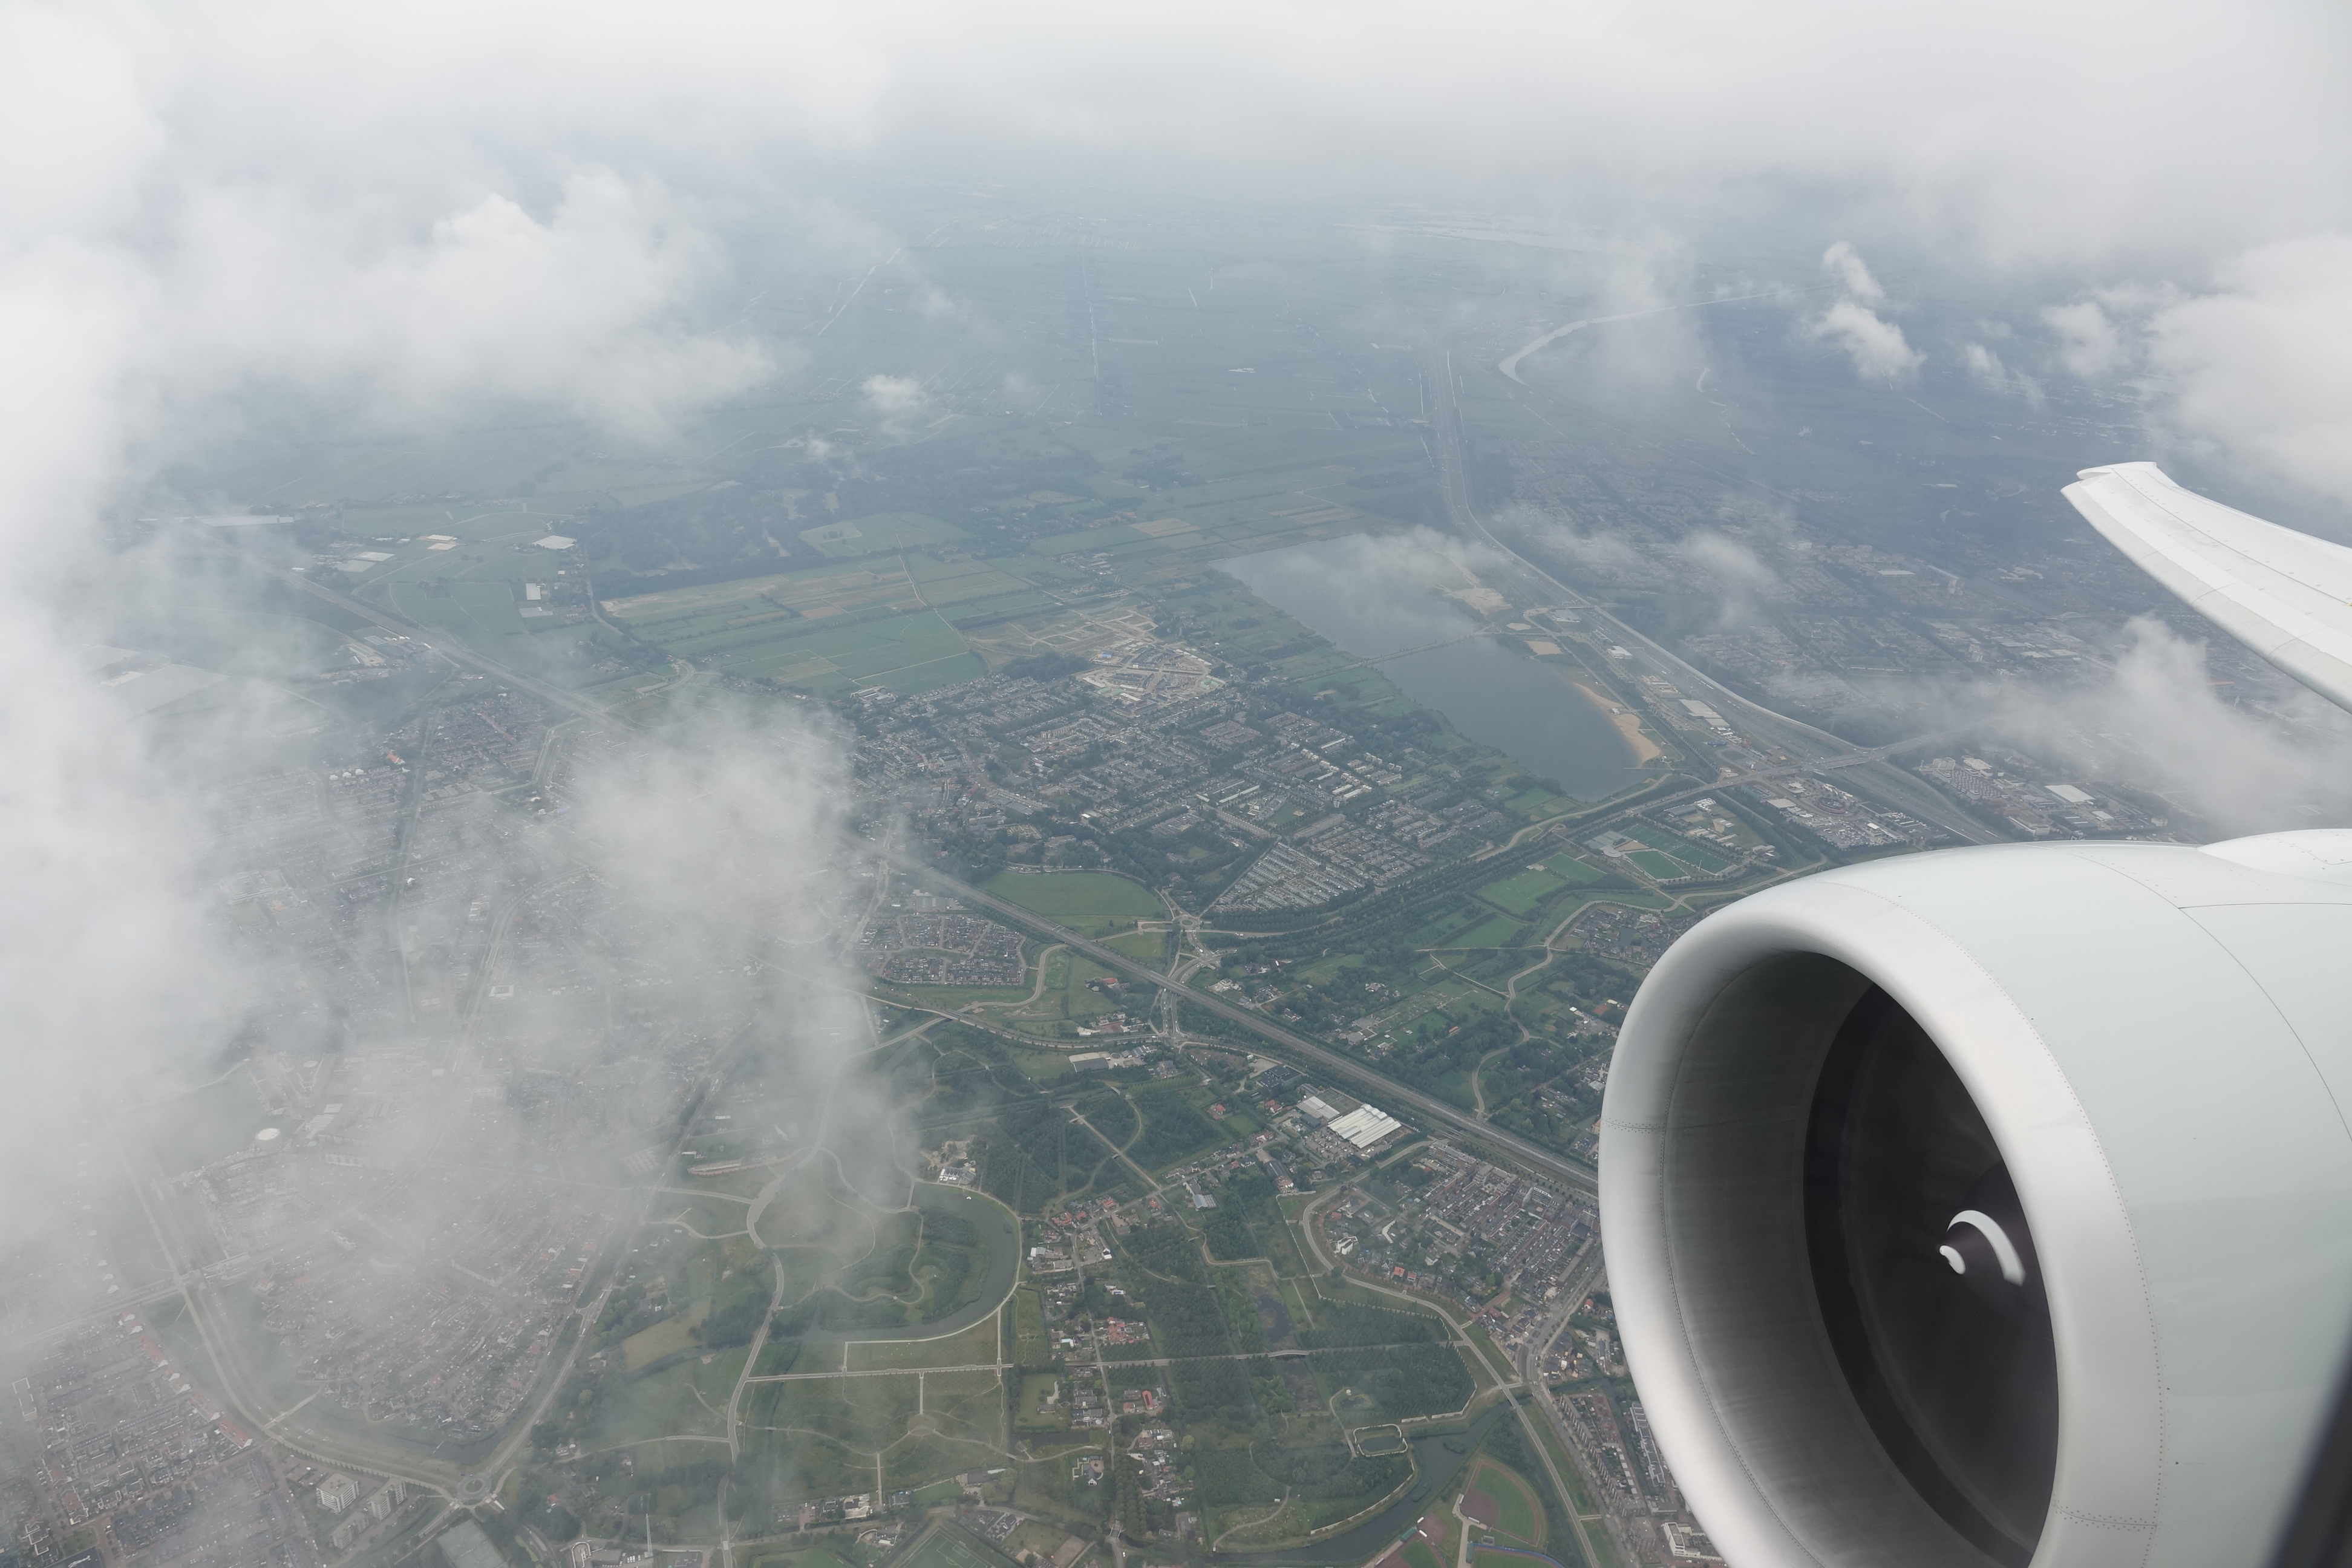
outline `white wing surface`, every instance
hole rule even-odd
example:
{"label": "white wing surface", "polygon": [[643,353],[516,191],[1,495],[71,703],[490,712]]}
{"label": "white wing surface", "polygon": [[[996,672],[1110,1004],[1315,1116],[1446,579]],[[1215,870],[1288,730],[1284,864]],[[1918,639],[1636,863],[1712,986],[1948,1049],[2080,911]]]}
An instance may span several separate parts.
{"label": "white wing surface", "polygon": [[2258,519],[2183,489],[2151,463],[2135,462],[2086,469],[2062,493],[2100,532],[2168,590],[2274,665],[2339,705],[2352,710],[2352,549]]}

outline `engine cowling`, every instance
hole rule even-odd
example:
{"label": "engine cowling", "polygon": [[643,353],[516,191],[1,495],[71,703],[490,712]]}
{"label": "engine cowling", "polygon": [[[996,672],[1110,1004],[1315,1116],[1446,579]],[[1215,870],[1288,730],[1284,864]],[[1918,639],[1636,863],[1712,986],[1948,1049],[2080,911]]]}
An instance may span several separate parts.
{"label": "engine cowling", "polygon": [[2187,847],[2127,844],[2017,846],[1939,852],[1826,872],[1755,895],[1701,921],[1655,965],[1626,1017],[1603,1106],[1600,1188],[1610,1275],[1625,1354],[1660,1443],[1706,1529],[1736,1568],[1805,1564],[2196,1568],[2261,1561],[2293,1503],[2352,1335],[2352,833],[2305,833]]}

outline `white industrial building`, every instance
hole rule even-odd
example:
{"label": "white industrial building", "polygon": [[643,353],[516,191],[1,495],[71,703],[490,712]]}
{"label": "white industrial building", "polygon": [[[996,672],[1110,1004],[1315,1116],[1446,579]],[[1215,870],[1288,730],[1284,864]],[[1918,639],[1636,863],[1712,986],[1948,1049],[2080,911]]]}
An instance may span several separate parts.
{"label": "white industrial building", "polygon": [[1400,1130],[1402,1123],[1367,1103],[1330,1122],[1328,1130],[1360,1151],[1368,1151]]}

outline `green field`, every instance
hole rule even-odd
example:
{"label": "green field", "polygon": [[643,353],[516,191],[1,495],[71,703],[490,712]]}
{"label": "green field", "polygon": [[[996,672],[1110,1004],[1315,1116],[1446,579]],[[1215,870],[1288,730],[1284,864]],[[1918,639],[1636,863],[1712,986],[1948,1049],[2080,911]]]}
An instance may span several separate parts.
{"label": "green field", "polygon": [[1524,920],[1498,914],[1480,922],[1471,929],[1453,934],[1444,944],[1448,947],[1467,949],[1494,948],[1517,945],[1527,928]]}
{"label": "green field", "polygon": [[400,612],[423,626],[449,630],[487,651],[502,651],[506,638],[525,635],[528,629],[520,616],[516,590],[505,581],[457,581],[431,585],[398,582],[392,588],[393,604]]}
{"label": "green field", "polygon": [[1728,868],[1733,862],[1716,850],[1685,840],[1676,839],[1657,847],[1671,854],[1675,858],[1709,874],[1718,873]]}
{"label": "green field", "polygon": [[1530,1546],[1540,1547],[1544,1542],[1544,1521],[1530,1489],[1516,1472],[1492,1459],[1482,1460],[1470,1487],[1493,1500],[1496,1507],[1496,1528],[1504,1534]]}
{"label": "green field", "polygon": [[1569,884],[1546,868],[1528,869],[1504,879],[1484,885],[1478,890],[1479,897],[1515,916],[1524,917],[1546,899]]}
{"label": "green field", "polygon": [[968,536],[962,531],[940,519],[918,513],[899,512],[877,514],[802,531],[798,538],[828,557],[851,557],[931,543],[962,540]]}
{"label": "green field", "polygon": [[1167,960],[1170,937],[1168,932],[1156,931],[1138,932],[1108,938],[1105,944],[1117,952],[1155,967],[1162,965]]}
{"label": "green field", "polygon": [[1127,878],[1105,872],[1076,871],[1039,874],[1001,872],[983,886],[985,891],[1082,931],[1091,926],[1099,931],[1145,919],[1164,917],[1166,911],[1157,896]]}
{"label": "green field", "polygon": [[954,1525],[941,1523],[918,1543],[910,1554],[901,1559],[898,1568],[1015,1568],[1011,1558]]}
{"label": "green field", "polygon": [[634,1371],[664,1356],[692,1348],[700,1342],[693,1331],[704,1316],[706,1309],[698,1304],[694,1310],[671,1317],[628,1338],[622,1346],[625,1369]]}
{"label": "green field", "polygon": [[847,1371],[930,1368],[994,1363],[998,1358],[998,1321],[992,1315],[961,1332],[938,1339],[852,1342],[848,1348]]}
{"label": "green field", "polygon": [[1628,852],[1625,858],[1645,874],[1658,880],[1669,880],[1690,875],[1689,870],[1672,858],[1655,850],[1642,849]]}

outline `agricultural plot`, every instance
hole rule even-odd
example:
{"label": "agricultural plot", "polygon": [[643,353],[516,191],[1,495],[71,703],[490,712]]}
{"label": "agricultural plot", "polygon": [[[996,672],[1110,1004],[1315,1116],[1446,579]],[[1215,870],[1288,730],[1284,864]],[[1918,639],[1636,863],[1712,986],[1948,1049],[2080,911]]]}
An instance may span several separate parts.
{"label": "agricultural plot", "polygon": [[969,535],[943,520],[919,513],[898,512],[878,514],[827,524],[800,531],[799,540],[828,557],[840,558],[898,551],[910,547],[964,540]]}
{"label": "agricultural plot", "polygon": [[1523,918],[1551,895],[1569,884],[1547,867],[1534,867],[1500,880],[1485,884],[1477,889],[1478,897],[1511,915]]}
{"label": "agricultural plot", "polygon": [[992,1315],[965,1331],[933,1339],[853,1342],[848,1346],[846,1369],[852,1372],[960,1366],[992,1363],[998,1360],[998,1323]]}
{"label": "agricultural plot", "polygon": [[985,664],[956,629],[955,621],[1033,608],[1041,602],[1028,584],[981,562],[943,563],[916,552],[905,555],[625,596],[605,601],[603,612],[667,654],[745,679],[766,680],[826,696],[877,683],[909,694],[984,674]]}
{"label": "agricultural plot", "polygon": [[1138,883],[1110,873],[1080,871],[1041,874],[1001,873],[986,883],[984,890],[1087,934],[1104,934],[1130,925],[1139,919],[1163,918],[1167,912],[1157,897]]}
{"label": "agricultural plot", "polygon": [[427,584],[398,583],[391,590],[394,606],[403,615],[422,626],[451,631],[485,651],[503,651],[503,639],[526,635],[528,628],[520,616],[520,605],[514,589],[505,581],[457,581]]}

